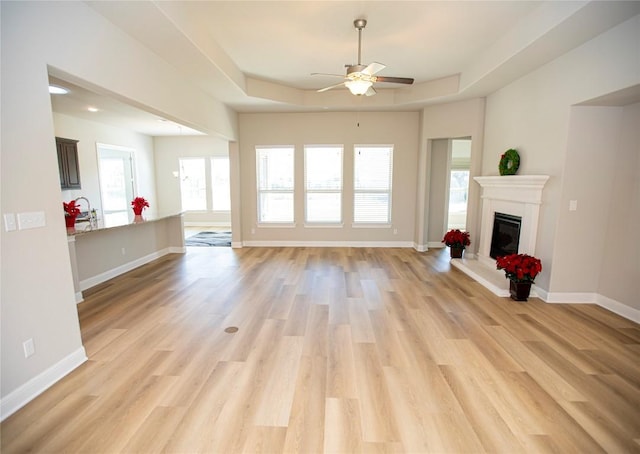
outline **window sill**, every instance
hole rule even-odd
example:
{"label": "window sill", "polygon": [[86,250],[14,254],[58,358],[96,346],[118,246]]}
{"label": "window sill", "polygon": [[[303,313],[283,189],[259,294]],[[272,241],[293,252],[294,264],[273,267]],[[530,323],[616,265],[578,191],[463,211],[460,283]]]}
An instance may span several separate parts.
{"label": "window sill", "polygon": [[271,223],[258,223],[257,226],[259,228],[295,228],[297,224],[293,223],[278,223],[275,222]]}
{"label": "window sill", "polygon": [[392,224],[388,224],[368,223],[353,223],[351,228],[373,228],[388,229],[392,228]]}
{"label": "window sill", "polygon": [[344,228],[344,224],[342,223],[337,224],[331,223],[333,224],[323,223],[305,223],[304,226],[306,228]]}

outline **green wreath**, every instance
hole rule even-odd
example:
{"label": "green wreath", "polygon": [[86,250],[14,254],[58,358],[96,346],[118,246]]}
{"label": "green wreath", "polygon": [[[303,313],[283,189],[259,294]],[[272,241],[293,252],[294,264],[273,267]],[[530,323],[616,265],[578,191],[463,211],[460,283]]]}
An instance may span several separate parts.
{"label": "green wreath", "polygon": [[499,171],[501,176],[506,175],[513,175],[517,172],[519,167],[520,159],[518,152],[514,149],[509,149],[502,155],[499,164]]}

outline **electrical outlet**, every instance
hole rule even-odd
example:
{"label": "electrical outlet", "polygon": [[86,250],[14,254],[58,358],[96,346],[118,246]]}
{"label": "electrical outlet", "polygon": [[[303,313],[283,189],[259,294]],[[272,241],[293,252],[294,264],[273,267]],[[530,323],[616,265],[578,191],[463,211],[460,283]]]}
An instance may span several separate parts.
{"label": "electrical outlet", "polygon": [[124,247],[122,248],[121,249],[121,254],[124,255],[126,254],[126,251]]}
{"label": "electrical outlet", "polygon": [[396,235],[398,234],[398,229],[396,228],[393,229],[393,234]]}
{"label": "electrical outlet", "polygon": [[31,356],[35,353],[35,348],[34,343],[32,338],[30,338],[23,343],[23,347],[25,358],[27,358]]}
{"label": "electrical outlet", "polygon": [[577,207],[578,201],[576,200],[570,200],[569,203],[569,211],[577,211]]}

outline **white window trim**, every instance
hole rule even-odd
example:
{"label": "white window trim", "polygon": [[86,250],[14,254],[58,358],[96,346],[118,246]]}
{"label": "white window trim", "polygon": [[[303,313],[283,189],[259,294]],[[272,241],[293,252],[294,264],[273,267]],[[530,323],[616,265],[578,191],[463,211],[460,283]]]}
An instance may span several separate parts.
{"label": "white window trim", "polygon": [[352,228],[368,228],[391,229],[393,226],[393,224],[387,223],[352,223]]}
{"label": "white window trim", "polygon": [[[257,219],[256,226],[262,228],[292,228],[296,226],[295,219],[295,186],[296,182],[295,173],[295,159],[296,150],[295,145],[290,144],[286,145],[259,145],[255,146],[255,166],[256,176],[255,180],[256,186],[256,213]],[[291,148],[293,152],[293,167],[292,186],[291,190],[284,190],[280,189],[276,190],[261,190],[258,179],[259,175],[259,169],[258,150],[271,149],[280,149],[282,148]],[[287,194],[291,193],[294,201],[293,212],[293,222],[285,221],[260,221],[261,217],[260,193],[283,193]]]}
{"label": "white window trim", "polygon": [[354,215],[355,213],[355,197],[357,193],[365,191],[357,190],[355,187],[355,173],[356,169],[355,160],[355,152],[358,147],[367,148],[391,148],[391,165],[390,174],[391,176],[390,187],[388,191],[383,191],[379,190],[375,191],[366,191],[368,193],[373,193],[377,192],[382,193],[389,193],[389,201],[388,216],[389,222],[380,223],[380,222],[352,222],[352,228],[391,228],[393,219],[393,178],[395,149],[393,144],[354,144],[353,149],[354,156],[353,154],[354,163],[353,161],[354,183],[353,191],[354,207]]}
{"label": "white window trim", "polygon": [[[304,157],[304,228],[340,228],[344,227],[344,144],[305,144],[303,149]],[[306,170],[307,166],[306,152],[307,148],[320,148],[318,147],[329,148],[340,148],[341,152],[340,187],[339,189],[327,189],[307,190],[307,174]],[[324,193],[331,194],[340,193],[340,219],[334,222],[324,221],[307,221],[307,193]]]}
{"label": "white window trim", "polygon": [[341,228],[345,227],[343,222],[337,223],[331,223],[323,222],[325,223],[319,222],[315,223],[311,222],[305,222],[304,227],[307,228]]}
{"label": "white window trim", "polygon": [[229,155],[215,154],[208,157],[209,159],[209,169],[210,175],[209,180],[211,187],[208,187],[208,192],[207,196],[211,198],[211,209],[206,211],[213,213],[220,214],[230,214],[232,209],[224,210],[217,210],[213,208],[213,163],[215,159],[219,159],[223,158],[228,160],[229,164],[229,190],[231,185],[231,159]]}
{"label": "white window trim", "polygon": [[[210,190],[209,183],[207,164],[208,162],[207,156],[196,155],[192,156],[181,156],[178,158],[178,162],[180,169],[180,178],[182,175],[182,160],[202,160],[204,163],[205,191],[205,209],[182,209],[186,213],[192,213],[199,214],[206,213],[210,212],[209,207],[209,196],[208,191]],[[181,196],[181,206],[182,204],[182,194]],[[182,185],[182,179],[179,184]]]}
{"label": "white window trim", "polygon": [[296,223],[282,222],[259,222],[256,224],[258,228],[296,228],[297,224]]}

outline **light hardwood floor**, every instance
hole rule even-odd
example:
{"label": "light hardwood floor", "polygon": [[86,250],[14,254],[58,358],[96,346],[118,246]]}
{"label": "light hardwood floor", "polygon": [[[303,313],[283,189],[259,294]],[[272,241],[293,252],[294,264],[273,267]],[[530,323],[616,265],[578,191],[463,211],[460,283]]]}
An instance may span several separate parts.
{"label": "light hardwood floor", "polygon": [[[623,453],[640,452],[640,326],[593,305],[551,305],[532,298],[526,304],[496,297],[450,265],[447,249],[419,253],[410,249],[296,248],[195,248],[184,255],[170,255],[92,289],[79,307],[82,336],[90,360],[1,424],[2,453],[33,452],[105,453],[278,452],[386,452]],[[224,331],[237,326],[237,333]]]}

